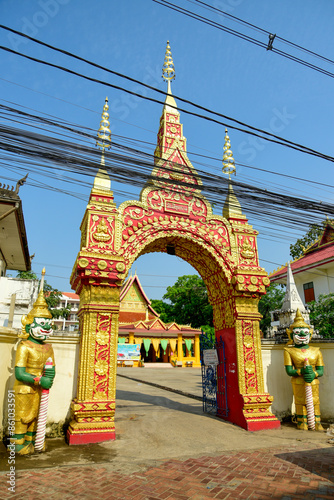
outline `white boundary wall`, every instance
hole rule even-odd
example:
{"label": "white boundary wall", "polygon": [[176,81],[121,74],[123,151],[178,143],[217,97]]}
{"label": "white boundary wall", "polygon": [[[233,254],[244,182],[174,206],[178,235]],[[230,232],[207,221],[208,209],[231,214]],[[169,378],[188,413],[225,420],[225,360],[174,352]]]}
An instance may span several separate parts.
{"label": "white boundary wall", "polygon": [[[75,334],[66,334],[62,336],[53,334],[51,342],[55,353],[56,369],[56,377],[50,393],[48,416],[48,426],[52,431],[52,424],[56,424],[53,433],[70,417],[70,404],[76,393],[76,385],[79,350],[79,336]],[[273,413],[281,419],[294,413],[292,389],[290,379],[285,372],[283,357],[283,351],[284,345],[267,344],[262,346],[262,352],[265,390],[275,397],[272,407]],[[1,417],[0,432],[7,424],[7,398],[8,390],[13,388],[15,378],[14,374],[15,354],[18,341],[16,330],[0,328],[0,413]],[[324,420],[334,421],[334,393],[332,389],[334,381],[334,342],[330,343],[312,343],[312,345],[320,347],[324,358],[325,368],[325,374],[320,380],[321,415]]]}

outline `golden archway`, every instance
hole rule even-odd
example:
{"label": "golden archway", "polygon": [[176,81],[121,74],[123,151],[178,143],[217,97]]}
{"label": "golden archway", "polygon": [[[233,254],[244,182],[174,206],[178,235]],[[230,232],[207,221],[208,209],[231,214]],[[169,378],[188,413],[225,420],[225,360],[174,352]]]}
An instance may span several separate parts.
{"label": "golden archway", "polygon": [[[258,301],[269,284],[267,273],[259,266],[257,246],[257,233],[248,222],[230,184],[222,216],[214,215],[210,204],[201,193],[201,180],[186,155],[186,144],[179,113],[169,86],[160,122],[154,167],[150,181],[141,192],[140,201],[127,201],[117,208],[114,202],[109,179],[104,167],[104,150],[108,145],[109,118],[107,101],[104,107],[99,135],[103,151],[101,165],[95,181],[81,227],[82,236],[80,249],[71,278],[72,286],[80,296],[79,316],[81,339],[77,395],[72,404],[72,419],[68,432],[69,444],[96,442],[115,438],[114,418],[115,406],[117,343],[120,288],[133,262],[142,254],[152,252],[166,252],[175,254],[191,264],[199,273],[205,282],[213,309],[216,336],[225,340],[227,365],[227,396],[229,408],[229,420],[249,430],[255,430],[279,427],[279,421],[268,411],[273,398],[264,391],[259,325]],[[234,165],[229,139],[226,132],[224,164],[229,174]]]}

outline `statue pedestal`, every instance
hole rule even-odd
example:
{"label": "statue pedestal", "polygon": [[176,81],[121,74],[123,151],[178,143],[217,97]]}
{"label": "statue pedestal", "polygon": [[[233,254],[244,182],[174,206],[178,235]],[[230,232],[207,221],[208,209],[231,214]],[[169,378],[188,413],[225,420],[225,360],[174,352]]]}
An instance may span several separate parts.
{"label": "statue pedestal", "polygon": [[112,440],[116,438],[114,425],[115,401],[104,401],[100,400],[86,401],[79,401],[76,399],[72,401],[71,409],[72,411],[72,418],[67,431],[67,440],[69,445],[73,445],[94,443]]}

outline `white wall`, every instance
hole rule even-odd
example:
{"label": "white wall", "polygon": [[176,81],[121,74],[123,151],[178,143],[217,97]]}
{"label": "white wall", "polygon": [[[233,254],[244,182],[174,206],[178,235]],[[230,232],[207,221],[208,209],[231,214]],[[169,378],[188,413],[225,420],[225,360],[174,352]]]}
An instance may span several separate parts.
{"label": "white wall", "polygon": [[16,294],[14,315],[14,319],[12,327],[17,329],[21,329],[21,320],[22,316],[28,314],[37,298],[38,294],[39,283],[38,280],[31,280],[29,279],[25,280],[17,278],[1,277],[0,280],[0,326],[8,327],[8,322],[11,299],[12,294]]}
{"label": "white wall", "polygon": [[297,289],[300,296],[303,302],[305,303],[303,285],[304,284],[312,281],[314,285],[315,299],[318,300],[319,295],[324,294],[334,293],[334,263],[329,263],[326,267],[322,268],[322,267],[302,273],[298,273],[294,274],[294,278]]}
{"label": "white wall", "polygon": [[[54,335],[51,342],[54,348],[56,365],[56,377],[50,393],[48,416],[48,425],[62,423],[70,417],[70,404],[76,393],[77,368],[79,353],[79,337],[75,334],[60,336]],[[265,389],[275,398],[271,409],[279,419],[294,413],[293,403],[293,396],[290,378],[285,372],[283,357],[283,351],[284,345],[267,344],[262,346],[262,352]],[[15,353],[18,340],[14,330],[0,328],[0,400],[1,430],[6,425],[7,417],[7,399],[8,389],[12,389],[14,384],[14,375]],[[324,358],[325,368],[325,374],[320,380],[321,415],[324,420],[334,420],[334,391],[332,390],[334,378],[334,343],[314,343],[312,345],[320,347]]]}

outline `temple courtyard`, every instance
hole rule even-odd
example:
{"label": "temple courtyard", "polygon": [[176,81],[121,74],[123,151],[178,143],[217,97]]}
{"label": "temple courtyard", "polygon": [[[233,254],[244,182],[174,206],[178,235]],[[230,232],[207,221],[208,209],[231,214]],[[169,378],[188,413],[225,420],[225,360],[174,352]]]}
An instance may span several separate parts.
{"label": "temple courtyard", "polygon": [[201,398],[201,372],[199,368],[174,368],[157,364],[143,368],[118,368],[117,380],[116,441],[91,445],[67,446],[62,438],[47,439],[48,452],[27,457],[15,456],[15,492],[8,491],[8,458],[3,444],[0,453],[0,499],[85,499],[168,500],[235,499],[334,499],[334,446],[328,442],[331,436],[324,433],[297,431],[293,424],[285,422],[279,430],[270,430],[251,433],[215,417],[203,413]]}

